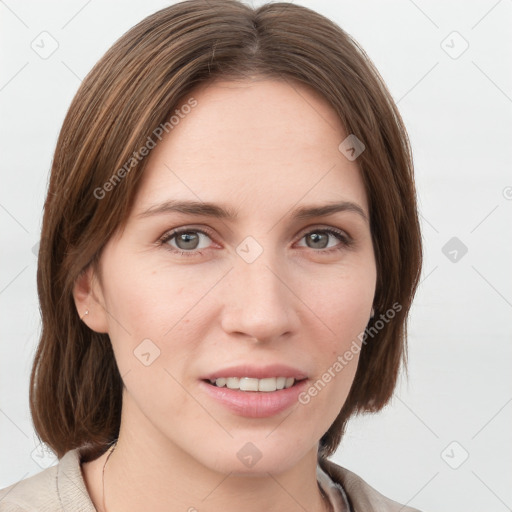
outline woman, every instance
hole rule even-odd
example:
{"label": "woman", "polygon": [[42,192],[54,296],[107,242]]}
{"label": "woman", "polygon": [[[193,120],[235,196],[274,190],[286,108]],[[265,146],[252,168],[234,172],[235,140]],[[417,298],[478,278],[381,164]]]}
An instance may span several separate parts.
{"label": "woman", "polygon": [[239,510],[377,511],[414,510],[383,496],[358,476],[328,460],[338,446],[349,418],[360,412],[381,410],[391,397],[406,353],[406,321],[421,270],[421,246],[410,147],[400,115],[379,75],[361,48],[338,26],[307,8],[279,2],[253,9],[237,1],[188,0],[152,14],[119,39],[84,80],[66,116],[56,148],[44,215],[37,276],[43,328],[32,371],[30,401],[36,433],[59,457],[59,464],[1,491],[0,510],[164,511]]}

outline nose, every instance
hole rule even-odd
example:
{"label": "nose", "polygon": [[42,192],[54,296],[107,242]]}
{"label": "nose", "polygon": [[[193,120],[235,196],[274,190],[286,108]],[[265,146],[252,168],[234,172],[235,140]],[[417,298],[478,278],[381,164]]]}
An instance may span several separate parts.
{"label": "nose", "polygon": [[229,274],[223,293],[225,298],[222,314],[222,326],[225,332],[232,335],[244,336],[259,341],[272,341],[296,331],[298,326],[297,305],[300,301],[294,295],[290,274],[284,265],[277,267],[275,258],[269,255],[270,251],[265,251],[253,262],[249,263],[238,257],[234,260],[234,268]]}

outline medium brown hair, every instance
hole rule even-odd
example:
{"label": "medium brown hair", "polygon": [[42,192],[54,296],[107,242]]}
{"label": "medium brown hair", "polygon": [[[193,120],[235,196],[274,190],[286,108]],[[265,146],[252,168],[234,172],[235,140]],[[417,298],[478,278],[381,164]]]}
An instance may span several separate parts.
{"label": "medium brown hair", "polygon": [[339,116],[347,134],[354,134],[367,148],[356,158],[368,199],[371,231],[377,267],[377,281],[374,301],[375,315],[369,326],[398,302],[400,311],[363,344],[355,377],[346,401],[337,418],[320,440],[320,455],[326,457],[335,453],[349,418],[359,412],[380,410],[391,398],[402,363],[406,367],[407,316],[420,276],[422,253],[410,143],[399,112],[377,70],[355,40],[332,21],[307,8],[284,2],[267,4],[255,9],[236,0],[188,0],[158,11],[129,30],[106,53],[82,82],[65,118],[56,147],[45,206],[39,254],[37,280],[42,319],[42,333],[33,364],[30,383],[30,408],[37,436],[61,458],[70,449],[81,447],[84,462],[98,457],[119,434],[123,385],[108,335],[93,332],[79,319],[72,294],[75,281],[89,265],[96,263],[106,242],[126,221],[147,160],[142,158],[101,200],[96,192],[143,147],[155,128],[168,121],[176,106],[199,84],[216,79],[246,79],[256,76],[309,85],[326,99]]}

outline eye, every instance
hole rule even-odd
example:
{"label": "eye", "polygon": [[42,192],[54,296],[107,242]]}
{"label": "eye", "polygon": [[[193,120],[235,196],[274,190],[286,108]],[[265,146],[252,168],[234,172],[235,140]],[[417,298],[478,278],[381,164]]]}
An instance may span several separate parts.
{"label": "eye", "polygon": [[181,255],[192,256],[197,254],[201,255],[202,253],[197,249],[204,249],[208,248],[208,244],[201,246],[201,242],[204,242],[204,238],[210,239],[208,233],[202,230],[194,229],[184,228],[182,229],[178,229],[164,235],[160,240],[160,244],[164,245],[168,245],[170,250]]}
{"label": "eye", "polygon": [[[180,228],[167,233],[159,240],[159,244],[164,246],[173,253],[183,256],[189,256],[202,255],[201,249],[208,249],[209,247],[207,239],[211,240],[209,233],[203,230],[192,228]],[[323,254],[328,254],[351,247],[353,244],[351,237],[342,231],[332,228],[318,228],[310,231],[302,235],[301,240],[306,239],[306,247],[312,249],[316,252]],[[329,245],[329,241],[337,239],[339,244],[333,244]]]}
{"label": "eye", "polygon": [[[351,246],[353,242],[351,238],[344,232],[333,228],[325,228],[323,229],[315,229],[304,234],[301,239],[305,239],[311,242],[305,246],[319,251],[316,252],[329,253],[339,250],[342,250]],[[329,246],[329,238],[333,239],[337,239],[340,243]]]}

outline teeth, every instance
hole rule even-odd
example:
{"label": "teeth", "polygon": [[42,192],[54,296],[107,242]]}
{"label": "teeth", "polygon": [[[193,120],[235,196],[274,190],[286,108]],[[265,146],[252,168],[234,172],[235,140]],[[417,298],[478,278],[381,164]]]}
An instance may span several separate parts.
{"label": "teeth", "polygon": [[273,377],[260,379],[245,377],[240,378],[234,377],[224,378],[210,379],[210,382],[218,387],[223,387],[225,386],[230,389],[237,389],[243,391],[249,391],[272,392],[278,390],[290,388],[295,382],[295,378],[277,377]]}

